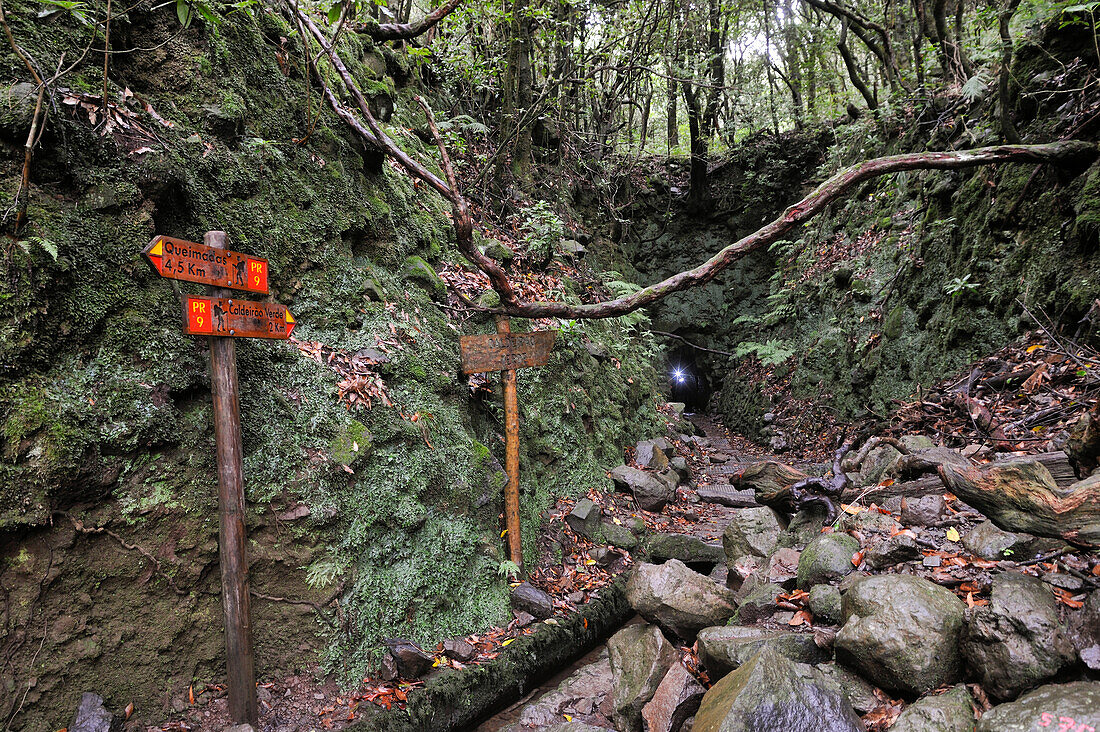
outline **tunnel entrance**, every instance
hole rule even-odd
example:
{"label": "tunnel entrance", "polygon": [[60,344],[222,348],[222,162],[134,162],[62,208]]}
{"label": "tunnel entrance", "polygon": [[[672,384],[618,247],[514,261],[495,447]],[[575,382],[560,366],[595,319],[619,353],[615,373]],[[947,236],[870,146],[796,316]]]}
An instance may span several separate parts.
{"label": "tunnel entrance", "polygon": [[668,351],[666,367],[666,388],[671,402],[684,402],[686,412],[695,413],[705,411],[713,392],[711,372],[705,362],[699,358],[700,354],[697,349],[684,345]]}

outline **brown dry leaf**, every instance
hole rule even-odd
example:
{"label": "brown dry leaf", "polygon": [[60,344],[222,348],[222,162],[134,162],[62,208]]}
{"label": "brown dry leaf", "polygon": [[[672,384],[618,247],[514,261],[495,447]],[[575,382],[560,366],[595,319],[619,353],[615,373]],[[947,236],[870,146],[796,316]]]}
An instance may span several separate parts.
{"label": "brown dry leaf", "polygon": [[127,720],[131,717],[134,710],[134,706],[133,701],[127,704],[124,710],[124,719]]}
{"label": "brown dry leaf", "polygon": [[858,567],[862,563],[864,556],[864,551],[861,550],[856,552],[852,555],[851,560],[853,566]]}
{"label": "brown dry leaf", "polygon": [[193,686],[189,686],[189,703],[192,705],[196,704],[195,703],[195,697],[193,689]]}
{"label": "brown dry leaf", "polygon": [[812,623],[812,616],[807,610],[800,610],[788,621],[788,625],[795,627]]}
{"label": "brown dry leaf", "polygon": [[1022,391],[1026,393],[1034,393],[1042,384],[1048,368],[1047,364],[1043,363],[1025,380],[1021,386]]}

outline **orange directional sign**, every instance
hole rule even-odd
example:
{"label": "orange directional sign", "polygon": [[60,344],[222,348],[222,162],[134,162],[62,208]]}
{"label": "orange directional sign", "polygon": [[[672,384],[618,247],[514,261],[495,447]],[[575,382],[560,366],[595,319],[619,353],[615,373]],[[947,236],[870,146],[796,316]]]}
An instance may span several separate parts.
{"label": "orange directional sign", "polygon": [[221,249],[158,234],[147,246],[143,252],[149,262],[162,277],[236,289],[262,294],[268,294],[268,264],[267,260],[228,250]]}
{"label": "orange directional sign", "polygon": [[222,298],[185,295],[182,299],[184,326],[184,334],[250,338],[289,339],[295,326],[295,320],[285,305],[240,300],[233,298]]}

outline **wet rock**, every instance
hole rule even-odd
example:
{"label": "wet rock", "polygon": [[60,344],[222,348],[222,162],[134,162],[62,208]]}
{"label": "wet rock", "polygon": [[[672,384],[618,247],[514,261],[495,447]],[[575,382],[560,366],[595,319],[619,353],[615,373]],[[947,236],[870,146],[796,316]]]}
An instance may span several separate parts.
{"label": "wet rock", "polygon": [[891,732],[972,732],[974,725],[974,715],[971,696],[964,685],[958,685],[947,692],[937,696],[927,696],[905,709],[890,728]]}
{"label": "wet rock", "polygon": [[910,526],[936,526],[945,518],[947,512],[945,500],[941,494],[933,494],[915,498],[903,498],[901,513],[901,523]]}
{"label": "wet rock", "polygon": [[224,728],[223,732],[255,732],[254,728],[250,724],[244,723],[245,724],[234,725]]}
{"label": "wet rock", "polygon": [[813,506],[813,507],[797,512],[791,519],[785,531],[780,534],[777,546],[783,548],[791,548],[800,550],[820,534],[826,514],[826,509],[821,506]]}
{"label": "wet rock", "polygon": [[792,589],[795,584],[801,553],[796,550],[788,548],[781,548],[773,552],[769,557],[761,577],[767,581],[783,586],[786,589]]}
{"label": "wet rock", "polygon": [[603,523],[599,529],[598,537],[600,542],[626,550],[631,551],[637,547],[638,543],[638,539],[627,527],[612,523]]}
{"label": "wet rock", "polygon": [[709,544],[696,537],[684,534],[654,534],[645,545],[650,558],[654,560],[664,561],[670,559],[678,559],[694,569],[699,569],[698,565],[706,565],[706,571],[710,571],[713,566],[724,561],[725,557],[722,546]]}
{"label": "wet rock", "polygon": [[618,730],[638,730],[641,725],[643,707],[653,696],[672,664],[678,661],[678,654],[674,646],[666,640],[660,629],[655,625],[631,625],[619,631],[608,640],[613,693],[613,709],[612,718]]}
{"label": "wet rock", "polygon": [[861,510],[853,515],[843,513],[839,527],[842,532],[853,531],[864,533],[885,534],[889,535],[901,529],[901,525],[890,516],[875,510]]}
{"label": "wet rock", "polygon": [[878,447],[870,451],[859,467],[863,486],[877,485],[886,472],[895,466],[898,460],[902,455],[896,448],[887,444]]}
{"label": "wet rock", "polygon": [[434,657],[409,640],[401,638],[385,639],[384,642],[395,664],[398,677],[405,679],[416,679],[433,667]]}
{"label": "wet rock", "polygon": [[843,622],[842,603],[842,597],[839,589],[831,585],[821,584],[812,587],[809,593],[809,608],[814,617],[815,622],[832,625],[838,625]]}
{"label": "wet rock", "polygon": [[605,727],[596,726],[582,722],[572,721],[568,721],[552,725],[544,729],[544,732],[615,732]]}
{"label": "wet rock", "polygon": [[511,590],[511,604],[514,609],[528,613],[538,619],[545,619],[551,617],[554,611],[553,600],[550,595],[529,583],[523,582]]}
{"label": "wet rock", "polygon": [[874,570],[880,570],[901,563],[915,560],[921,557],[921,547],[916,542],[915,537],[908,533],[900,533],[892,536],[882,538],[872,544],[865,554],[864,559],[868,567]]}
{"label": "wet rock", "polygon": [[[581,667],[559,684],[557,688],[544,694],[534,703],[524,708],[516,729],[525,731],[531,728],[556,728],[562,721],[563,715],[578,716],[592,716],[603,711],[610,713],[610,697],[613,689],[612,674],[608,653],[606,648],[596,661]],[[589,726],[575,718],[568,729],[603,729]]]}
{"label": "wet rock", "polygon": [[963,545],[972,554],[988,560],[996,561],[1009,558],[1018,559],[1027,540],[1019,534],[1005,531],[996,526],[990,521],[983,521],[966,534],[963,538]]}
{"label": "wet rock", "polygon": [[755,493],[750,490],[739,490],[730,485],[721,484],[715,485],[699,486],[696,490],[696,494],[701,502],[712,503],[729,507],[746,509],[759,507],[755,499]]}
{"label": "wet rock", "polygon": [[773,509],[765,507],[743,509],[734,513],[723,533],[722,541],[728,564],[732,563],[741,556],[751,555],[767,558],[774,549],[782,529],[778,515]]}
{"label": "wet rock", "polygon": [[672,469],[678,476],[680,483],[684,484],[690,482],[692,478],[692,471],[685,458],[680,456],[677,456],[670,459],[669,464]]}
{"label": "wet rock", "polygon": [[595,539],[602,512],[599,506],[589,499],[585,498],[578,501],[571,512],[566,516],[565,521],[576,534],[591,539]]}
{"label": "wet rock", "polygon": [[852,557],[860,548],[859,542],[848,534],[822,534],[809,543],[800,555],[797,566],[797,586],[801,589],[805,590],[817,585],[836,581],[853,571]]}
{"label": "wet rock", "polygon": [[681,663],[674,662],[658,686],[652,698],[642,709],[642,716],[646,732],[680,732],[686,720],[695,714],[705,693],[704,689]]}
{"label": "wet rock", "polygon": [[661,449],[656,444],[654,440],[645,440],[637,443],[635,453],[635,461],[640,467],[647,468],[657,471],[662,470],[670,464],[668,455]]}
{"label": "wet rock", "polygon": [[765,647],[769,647],[792,661],[813,664],[827,661],[831,656],[817,644],[812,634],[733,625],[705,628],[698,633],[697,646],[700,660],[712,679],[720,678],[745,663]]}
{"label": "wet rock", "polygon": [[852,708],[835,687],[809,666],[793,662],[771,648],[765,648],[739,668],[718,681],[706,694],[695,717],[693,732],[840,732],[855,732],[863,730],[862,724]]}
{"label": "wet rock", "polygon": [[875,687],[858,675],[846,668],[834,662],[817,664],[814,669],[828,682],[832,683],[849,702],[856,712],[864,714],[877,707],[881,704],[875,693]]}
{"label": "wet rock", "polygon": [[727,574],[726,583],[728,587],[736,591],[740,589],[748,578],[762,569],[764,565],[764,559],[759,557],[746,555],[739,558],[732,564],[727,567]]}
{"label": "wet rock", "polygon": [[740,624],[752,624],[773,616],[779,609],[776,600],[777,596],[786,591],[781,585],[769,582],[759,577],[754,577],[746,582],[739,594],[740,600],[738,610],[734,618]]}
{"label": "wet rock", "polygon": [[998,705],[986,713],[979,722],[975,732],[1030,732],[1041,729],[1086,730],[1090,727],[1100,729],[1100,682],[1087,682],[1081,681],[1062,685],[1048,685],[1024,695],[1014,702]]}
{"label": "wet rock", "polygon": [[477,655],[477,651],[474,646],[462,639],[448,639],[443,641],[443,655],[454,660],[465,662],[472,660]]}
{"label": "wet rock", "polygon": [[659,511],[670,501],[675,497],[675,481],[671,484],[657,474],[651,473],[625,465],[614,468],[611,472],[610,476],[617,489],[632,494],[637,501],[640,508],[649,511]]}
{"label": "wet rock", "polygon": [[1090,594],[1081,612],[1071,614],[1069,620],[1068,634],[1081,660],[1090,670],[1100,670],[1100,592],[1095,591]]}
{"label": "wet rock", "polygon": [[845,623],[836,636],[836,648],[838,660],[860,671],[865,678],[883,688],[916,695],[958,679],[961,668],[959,644],[964,628],[964,604],[953,593],[924,579],[903,575],[882,575],[858,579],[845,594],[842,605]]}
{"label": "wet rock", "polygon": [[1021,573],[1009,572],[993,577],[991,602],[986,606],[972,608],[963,641],[963,653],[970,667],[981,679],[982,685],[989,694],[1000,699],[1012,699],[1022,692],[1052,677],[1076,659],[1075,649],[1063,632],[1053,596],[1041,580]]}
{"label": "wet rock", "polygon": [[905,435],[899,438],[899,443],[910,453],[915,453],[924,450],[934,449],[936,447],[934,442],[928,437],[924,435]]}
{"label": "wet rock", "polygon": [[115,723],[114,715],[107,710],[102,697],[92,692],[84,692],[77,710],[67,729],[71,732],[111,732],[112,727]]}
{"label": "wet rock", "polygon": [[636,612],[651,623],[656,623],[673,634],[687,640],[691,640],[700,629],[725,623],[737,610],[734,593],[703,575],[691,570],[679,560],[672,559],[661,565],[641,563],[632,570],[626,586],[626,598]]}

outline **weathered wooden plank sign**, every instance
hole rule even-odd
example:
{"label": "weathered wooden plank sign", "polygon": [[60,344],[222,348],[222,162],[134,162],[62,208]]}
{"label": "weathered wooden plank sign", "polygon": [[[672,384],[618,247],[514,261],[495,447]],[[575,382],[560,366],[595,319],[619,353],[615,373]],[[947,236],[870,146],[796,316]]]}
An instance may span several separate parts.
{"label": "weathered wooden plank sign", "polygon": [[460,336],[460,356],[462,370],[468,374],[502,370],[503,396],[505,416],[505,470],[509,479],[504,492],[506,535],[508,539],[509,559],[521,569],[523,565],[519,503],[519,416],[516,368],[546,365],[549,360],[556,336],[555,331],[538,331],[527,333],[511,333],[508,318],[497,317],[497,335]]}
{"label": "weathered wooden plank sign", "polygon": [[556,331],[537,331],[528,333],[514,333],[508,332],[491,335],[460,336],[460,346],[462,369],[467,374],[545,365],[549,360],[556,336]]}
{"label": "weathered wooden plank sign", "polygon": [[268,260],[232,251],[162,235],[158,235],[143,249],[143,255],[160,275],[167,278],[235,289],[262,294],[268,294]]}
{"label": "weathered wooden plank sign", "polygon": [[184,295],[182,299],[184,333],[190,335],[207,335],[229,337],[289,339],[297,322],[285,305],[235,299]]}

